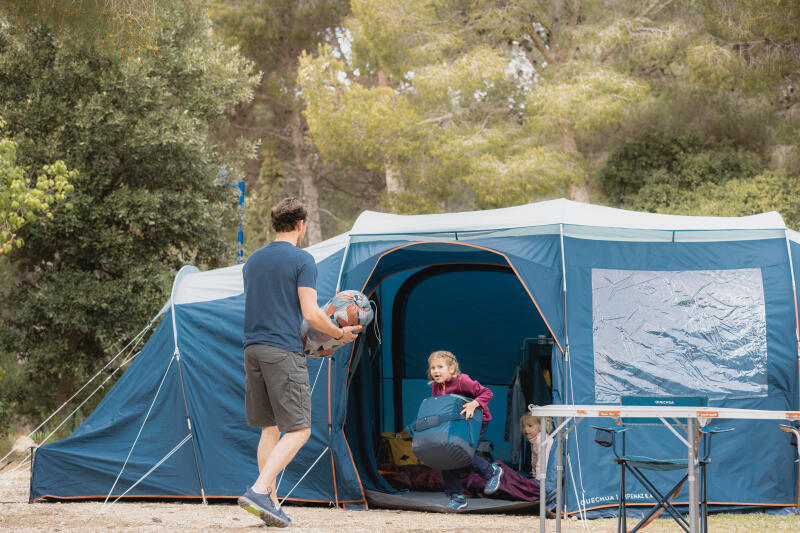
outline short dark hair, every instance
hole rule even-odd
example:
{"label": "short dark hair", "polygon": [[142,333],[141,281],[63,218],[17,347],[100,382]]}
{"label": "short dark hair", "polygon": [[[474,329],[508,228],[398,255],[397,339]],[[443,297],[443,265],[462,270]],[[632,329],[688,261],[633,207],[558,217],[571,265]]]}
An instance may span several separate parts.
{"label": "short dark hair", "polygon": [[300,201],[293,197],[283,198],[271,211],[271,221],[273,229],[277,232],[290,232],[294,230],[300,221],[306,220],[307,216],[307,211],[304,205]]}

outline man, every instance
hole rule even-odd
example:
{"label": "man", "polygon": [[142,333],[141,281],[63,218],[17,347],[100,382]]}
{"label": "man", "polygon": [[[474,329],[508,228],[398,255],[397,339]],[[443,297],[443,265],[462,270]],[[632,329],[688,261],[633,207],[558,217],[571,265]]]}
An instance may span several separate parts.
{"label": "man", "polygon": [[296,198],[285,198],[271,210],[271,223],[277,234],[275,240],[252,254],[243,268],[245,303],[244,337],[246,389],[245,401],[248,424],[262,428],[257,457],[260,474],[256,481],[239,500],[239,505],[262,519],[267,525],[285,527],[292,522],[279,507],[275,488],[276,476],[294,457],[310,436],[310,410],[311,402],[307,364],[302,352],[301,326],[303,317],[316,329],[346,343],[354,341],[362,326],[336,327],[317,305],[316,278],[316,263],[309,253],[299,248],[307,227],[307,210]]}

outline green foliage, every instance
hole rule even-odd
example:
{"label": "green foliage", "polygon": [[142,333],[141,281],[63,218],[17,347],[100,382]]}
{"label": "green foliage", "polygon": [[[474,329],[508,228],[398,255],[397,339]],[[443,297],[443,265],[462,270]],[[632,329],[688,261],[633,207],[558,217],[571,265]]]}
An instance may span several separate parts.
{"label": "green foliage", "polygon": [[[311,140],[324,157],[342,165],[383,173],[387,185],[381,202],[391,211],[414,213],[504,205],[567,193],[573,180],[585,179],[584,162],[554,151],[536,132],[553,117],[551,107],[526,109],[540,100],[532,98],[533,71],[518,48],[486,12],[497,14],[504,9],[495,2],[448,1],[399,3],[382,0],[361,0],[352,2],[353,16],[346,21],[346,32],[352,42],[349,55],[327,47],[302,56],[297,78],[307,105],[305,112]],[[521,40],[527,31],[517,23],[511,31]],[[510,2],[505,8],[519,11],[523,2]]]}
{"label": "green foliage", "polygon": [[68,35],[79,38],[93,45],[98,52],[118,56],[126,56],[158,51],[157,41],[169,12],[169,2],[158,0],[0,0],[0,10],[14,26],[38,26],[47,28],[52,32],[63,36]]}
{"label": "green foliage", "polygon": [[787,225],[795,228],[800,227],[800,207],[796,201],[800,193],[800,178],[796,176],[789,176],[782,170],[766,171],[754,177],[735,178],[722,183],[705,182],[692,193],[681,191],[674,196],[668,206],[661,206],[657,209],[661,212],[707,216],[744,216],[777,210],[783,217]]}
{"label": "green foliage", "polygon": [[544,128],[558,132],[568,131],[578,134],[591,131],[595,136],[613,128],[631,106],[648,98],[649,86],[623,74],[607,69],[600,69],[590,65],[570,63],[559,67],[560,71],[551,83],[543,83],[530,93],[528,100],[528,109],[531,116],[532,127],[538,131]]}
{"label": "green foliage", "polygon": [[379,169],[384,167],[386,158],[397,158],[409,155],[419,149],[417,124],[419,119],[409,102],[389,87],[365,87],[361,85],[347,83],[338,75],[346,69],[343,62],[333,57],[330,47],[323,47],[316,58],[306,54],[301,55],[298,77],[308,103],[305,113],[314,143],[325,156],[341,165],[352,164],[366,168]]}
{"label": "green foliage", "polygon": [[599,174],[599,183],[609,197],[617,199],[617,205],[644,211],[672,212],[702,203],[699,199],[708,197],[709,192],[723,189],[735,180],[741,183],[747,183],[765,168],[765,162],[758,154],[701,138],[696,135],[686,135],[678,137],[665,137],[650,134],[622,146],[612,154]]}
{"label": "green foliage", "polygon": [[346,0],[313,0],[301,2],[288,2],[281,0],[224,0],[213,2],[211,11],[216,31],[228,42],[239,46],[244,54],[254,62],[263,75],[252,103],[238,109],[231,131],[237,135],[244,131],[251,140],[260,142],[259,158],[246,166],[248,199],[247,204],[246,252],[252,251],[266,240],[270,232],[268,209],[283,196],[297,196],[311,207],[307,242],[312,243],[347,230],[364,205],[373,205],[378,202],[372,172],[321,158],[318,150],[307,141],[305,120],[301,113],[306,103],[296,85],[299,56],[304,50],[315,51],[322,43],[333,49],[339,58],[344,57],[343,47],[348,44],[341,23],[350,10],[350,2]]}
{"label": "green foliage", "polygon": [[[79,173],[69,199],[75,208],[56,213],[52,220],[35,220],[19,230],[27,245],[8,254],[11,270],[18,283],[0,303],[0,311],[5,318],[0,330],[1,365],[18,364],[23,377],[2,390],[2,398],[19,404],[24,415],[47,409],[66,397],[149,321],[167,297],[174,272],[188,262],[211,268],[232,262],[237,193],[225,183],[238,180],[237,163],[249,154],[247,146],[224,147],[211,141],[210,136],[234,106],[250,98],[258,77],[251,74],[251,65],[233,49],[212,40],[206,10],[192,2],[171,5],[169,19],[157,34],[160,57],[108,57],[81,39],[56,35],[44,27],[0,27],[0,112],[18,146],[18,165],[35,169],[59,158]],[[23,400],[30,397],[42,398],[38,405]]]}
{"label": "green foliage", "polygon": [[[43,215],[52,220],[54,204],[64,199],[74,189],[70,182],[77,177],[77,171],[69,171],[63,161],[59,160],[52,164],[43,166],[34,186],[32,186],[32,178],[26,175],[25,169],[17,165],[17,145],[13,140],[0,137],[0,254],[7,253],[15,246],[20,248],[25,241],[17,237],[17,233],[24,224],[35,221],[38,215]],[[3,122],[0,118],[0,133],[2,133]],[[67,209],[71,208],[71,204],[65,204]]]}

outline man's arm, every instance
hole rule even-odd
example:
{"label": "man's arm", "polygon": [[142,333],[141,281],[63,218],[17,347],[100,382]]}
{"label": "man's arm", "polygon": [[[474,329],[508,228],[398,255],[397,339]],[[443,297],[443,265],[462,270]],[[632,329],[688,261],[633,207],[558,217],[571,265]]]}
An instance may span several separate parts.
{"label": "man's arm", "polygon": [[357,334],[362,328],[362,326],[348,326],[341,328],[335,326],[325,314],[317,305],[317,293],[316,289],[309,287],[297,287],[298,295],[301,306],[302,315],[305,319],[313,328],[338,340],[341,338],[344,344],[352,342],[357,338]]}

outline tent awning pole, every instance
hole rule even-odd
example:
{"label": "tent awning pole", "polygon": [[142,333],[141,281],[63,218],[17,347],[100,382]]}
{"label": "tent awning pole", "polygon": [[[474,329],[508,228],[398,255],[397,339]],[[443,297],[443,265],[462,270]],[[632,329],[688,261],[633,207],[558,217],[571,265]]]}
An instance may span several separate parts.
{"label": "tent awning pole", "polygon": [[[793,266],[793,262],[788,231],[786,228],[784,232],[787,250],[787,254],[788,258],[793,297],[795,316],[795,337],[798,361],[798,409],[800,409],[800,320],[798,316],[797,294],[796,283]],[[800,506],[800,462],[798,468],[797,505]]]}
{"label": "tent awning pole", "polygon": [[174,352],[173,356],[177,363],[179,377],[184,407],[187,426],[191,436],[191,441],[195,465],[199,483],[202,500],[204,505],[208,504],[205,494],[200,470],[194,431],[192,427],[188,404],[186,397],[178,340],[177,325],[175,306],[175,301],[176,293],[183,275],[188,272],[196,271],[196,267],[184,266],[179,271],[174,282],[170,302],[170,308],[172,319],[174,346]]}
{"label": "tent awning pole", "polygon": [[339,271],[335,288],[334,294],[338,293],[341,289],[341,284],[343,273],[345,263],[348,258],[349,250],[351,239],[350,235],[348,235],[346,244],[344,250],[342,260],[340,264]]}

